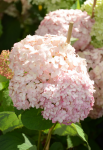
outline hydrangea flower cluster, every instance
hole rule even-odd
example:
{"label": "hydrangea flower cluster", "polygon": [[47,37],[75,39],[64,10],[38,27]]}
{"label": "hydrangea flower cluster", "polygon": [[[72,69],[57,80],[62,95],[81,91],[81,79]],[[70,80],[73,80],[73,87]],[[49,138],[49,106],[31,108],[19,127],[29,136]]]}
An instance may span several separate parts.
{"label": "hydrangea flower cluster", "polygon": [[33,36],[29,35],[24,39],[17,43],[15,43],[11,53],[9,57],[10,61],[10,65],[9,66],[12,70],[14,72],[14,76],[11,80],[9,86],[9,94],[13,101],[14,106],[18,109],[28,109],[31,107],[42,108],[43,110],[42,112],[43,118],[47,119],[52,120],[53,123],[57,122],[65,124],[69,124],[73,122],[79,122],[79,120],[82,120],[88,116],[90,110],[91,110],[94,103],[93,92],[94,92],[93,81],[91,81],[87,72],[85,59],[81,58],[75,54],[75,49],[71,45],[66,43],[66,37],[54,35],[54,36],[46,34],[48,35],[42,36],[35,35]]}
{"label": "hydrangea flower cluster", "polygon": [[[94,118],[99,117],[103,116],[103,108],[102,110],[103,106],[103,48],[101,48],[97,49],[90,45],[89,45],[87,49],[84,49],[86,50],[82,52],[78,52],[79,56],[80,56],[86,59],[87,63],[87,66],[89,74],[91,79],[94,80],[94,84],[96,91],[94,94],[95,104],[92,111],[91,111],[89,116]],[[97,108],[97,113],[96,111]],[[94,113],[94,117],[93,116]],[[95,115],[96,113],[96,117]]]}
{"label": "hydrangea flower cluster", "polygon": [[46,0],[29,0],[27,1],[34,3],[32,4],[40,5],[44,5],[44,6],[47,10],[48,14],[51,10],[52,11],[62,8],[62,9],[66,9],[66,8],[70,9],[72,5],[77,1],[75,0],[64,0],[66,1],[62,0],[48,0],[50,1]]}
{"label": "hydrangea flower cluster", "polygon": [[76,10],[70,9],[72,10],[65,10],[61,9],[49,13],[40,24],[39,28],[36,30],[36,34],[39,35],[45,35],[46,33],[50,34],[59,35],[63,35],[67,37],[68,30],[68,26],[70,22],[72,22],[74,23],[72,33],[72,37],[77,38],[78,38],[78,41],[75,42],[73,46],[76,50],[80,50],[78,49],[84,50],[87,45],[88,45],[91,40],[90,32],[92,27],[94,23],[94,20],[90,18],[90,16],[85,12],[80,11],[82,10]]}
{"label": "hydrangea flower cluster", "polygon": [[[91,44],[95,47],[98,48],[103,47],[103,14],[102,16],[103,10],[103,0],[97,0],[94,10],[95,14],[94,12],[95,23],[92,28],[91,32],[91,36],[93,36]],[[89,0],[85,1],[81,8],[81,10],[86,11],[89,15],[93,15],[92,14],[93,0]]]}
{"label": "hydrangea flower cluster", "polygon": [[9,67],[9,57],[10,53],[9,50],[3,50],[0,56],[0,74],[4,76],[8,79],[11,79],[13,77],[13,73]]}

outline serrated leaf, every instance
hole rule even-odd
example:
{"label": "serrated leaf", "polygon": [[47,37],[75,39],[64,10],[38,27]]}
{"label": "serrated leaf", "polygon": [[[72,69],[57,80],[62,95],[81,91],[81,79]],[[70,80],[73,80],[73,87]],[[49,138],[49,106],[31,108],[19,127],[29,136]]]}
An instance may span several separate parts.
{"label": "serrated leaf", "polygon": [[67,135],[67,148],[72,148],[79,145],[84,142],[79,136],[73,136]]}
{"label": "serrated leaf", "polygon": [[29,108],[31,109],[29,110],[24,111],[21,115],[21,118],[23,125],[29,129],[34,130],[43,130],[48,129],[53,126],[53,124],[51,120],[47,120],[43,118],[43,116],[39,113],[37,112],[41,110],[39,109],[33,108]]}
{"label": "serrated leaf", "polygon": [[91,150],[90,145],[89,147],[87,136],[84,132],[82,128],[76,124],[72,124],[72,125],[75,129],[77,132],[78,136],[84,140],[87,144],[89,150]]}
{"label": "serrated leaf", "polygon": [[[35,141],[33,137],[35,136],[38,137],[39,136],[39,132],[36,130],[30,130],[27,128],[23,126],[24,127],[15,129],[17,131],[23,133],[27,136],[32,137],[34,145],[35,145]],[[37,139],[38,141],[38,138]]]}
{"label": "serrated leaf", "polygon": [[29,150],[37,150],[37,148],[35,144],[34,147],[33,145],[30,149],[29,147]]}
{"label": "serrated leaf", "polygon": [[[67,125],[61,124],[60,126],[59,122],[55,127],[52,134],[56,134],[62,136],[68,135],[73,136],[79,136],[82,140],[86,142],[89,150],[90,150],[90,145],[89,147],[87,136],[84,132],[80,125],[81,124],[75,123],[77,124],[72,123],[71,125]],[[47,130],[45,131],[43,132],[46,133],[49,131]]]}
{"label": "serrated leaf", "polygon": [[70,125],[66,125],[62,124],[60,126],[59,122],[55,127],[53,131],[53,134],[57,134],[58,135],[63,136],[67,135],[76,136],[77,134],[76,130]]}
{"label": "serrated leaf", "polygon": [[76,38],[72,38],[70,40],[72,46],[78,39]]}
{"label": "serrated leaf", "polygon": [[51,145],[50,150],[64,150],[62,143],[58,142],[55,142]]}
{"label": "serrated leaf", "polygon": [[13,112],[8,112],[4,111],[6,112],[0,112],[0,129],[4,134],[15,129],[23,126],[21,121],[20,116],[18,119],[15,113]]}
{"label": "serrated leaf", "polygon": [[25,140],[23,144],[16,146],[20,149],[18,150],[25,150],[29,149],[32,145],[28,138],[27,138],[25,134],[22,134]]}
{"label": "serrated leaf", "polygon": [[13,131],[13,132],[6,133],[5,135],[1,135],[0,138],[0,150],[20,150],[16,147],[19,145],[23,143],[24,143],[24,138],[21,133]]}
{"label": "serrated leaf", "polygon": [[9,91],[7,88],[6,90],[0,91],[0,96],[1,94],[0,99],[0,112],[5,111],[14,111],[14,108],[13,103],[9,95]]}
{"label": "serrated leaf", "polygon": [[15,107],[14,106],[14,111],[17,116],[18,116],[24,112],[24,110],[23,109],[19,110]]}

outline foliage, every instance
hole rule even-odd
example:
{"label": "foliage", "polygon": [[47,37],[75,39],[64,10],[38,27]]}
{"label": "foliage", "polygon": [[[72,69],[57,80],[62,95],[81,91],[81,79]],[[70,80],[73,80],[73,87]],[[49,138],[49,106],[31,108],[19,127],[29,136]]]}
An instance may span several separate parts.
{"label": "foliage", "polygon": [[41,114],[42,109],[41,111],[41,109],[31,108],[28,110],[24,110],[26,111],[21,114],[21,119],[25,127],[29,128],[27,129],[36,130],[43,130],[48,129],[53,126],[52,121],[48,120],[45,120]]}

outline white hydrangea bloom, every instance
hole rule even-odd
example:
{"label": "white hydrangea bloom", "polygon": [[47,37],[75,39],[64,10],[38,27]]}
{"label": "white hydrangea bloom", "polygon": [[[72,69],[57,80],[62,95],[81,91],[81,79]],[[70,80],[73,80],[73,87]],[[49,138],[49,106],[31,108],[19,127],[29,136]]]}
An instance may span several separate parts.
{"label": "white hydrangea bloom", "polygon": [[[93,46],[98,48],[103,47],[103,14],[102,16],[103,12],[103,0],[97,0],[94,10],[95,25],[94,23],[93,27],[91,31],[92,41],[93,42],[91,42]],[[89,15],[93,15],[92,14],[93,0],[88,0],[85,2],[84,3],[81,8],[81,10],[86,11]]]}

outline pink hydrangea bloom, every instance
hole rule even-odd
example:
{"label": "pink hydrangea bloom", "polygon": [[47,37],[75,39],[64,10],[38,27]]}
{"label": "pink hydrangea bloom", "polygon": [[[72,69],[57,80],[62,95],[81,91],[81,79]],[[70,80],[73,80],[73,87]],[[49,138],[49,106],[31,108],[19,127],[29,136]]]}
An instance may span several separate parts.
{"label": "pink hydrangea bloom", "polygon": [[72,33],[72,37],[77,38],[78,38],[78,41],[75,42],[73,46],[77,50],[81,49],[81,50],[85,49],[85,47],[89,44],[91,40],[91,36],[90,35],[91,29],[94,23],[94,20],[86,13],[88,12],[83,12],[80,10],[72,10],[74,9],[68,10],[61,9],[51,12],[45,16],[44,20],[42,21],[41,22],[38,29],[36,30],[36,34],[39,35],[51,34],[58,35],[63,35],[67,37],[68,27],[69,23],[72,22],[74,23]]}
{"label": "pink hydrangea bloom", "polygon": [[18,109],[29,109],[30,107],[43,108],[42,114],[45,119],[50,119],[53,123],[57,122],[67,124],[74,122],[79,122],[79,120],[82,120],[88,116],[90,110],[91,110],[94,103],[93,92],[94,92],[93,81],[91,81],[87,72],[85,59],[81,58],[75,54],[75,49],[71,45],[66,43],[66,37],[62,36],[58,36],[46,35],[44,37],[35,35],[33,36],[28,35],[25,39],[15,44],[9,57],[10,59],[10,67],[14,72],[14,76],[11,80],[9,85],[10,97],[12,98],[14,105]]}
{"label": "pink hydrangea bloom", "polygon": [[[86,59],[87,63],[87,67],[88,71],[89,74],[91,79],[94,80],[94,84],[96,92],[94,93],[95,103],[94,109],[93,112],[91,111],[92,116],[94,111],[94,115],[96,111],[96,107],[97,108],[97,112],[98,112],[103,115],[103,108],[102,110],[103,104],[103,48],[101,48],[97,49],[90,45],[85,49],[86,50],[82,52],[78,51],[79,56],[80,56]],[[99,107],[102,113],[100,113],[99,109]],[[98,114],[98,115],[95,116],[102,116]]]}
{"label": "pink hydrangea bloom", "polygon": [[13,73],[9,67],[9,57],[10,53],[9,50],[3,50],[0,55],[0,74],[4,76],[8,79],[11,79],[13,77]]}

